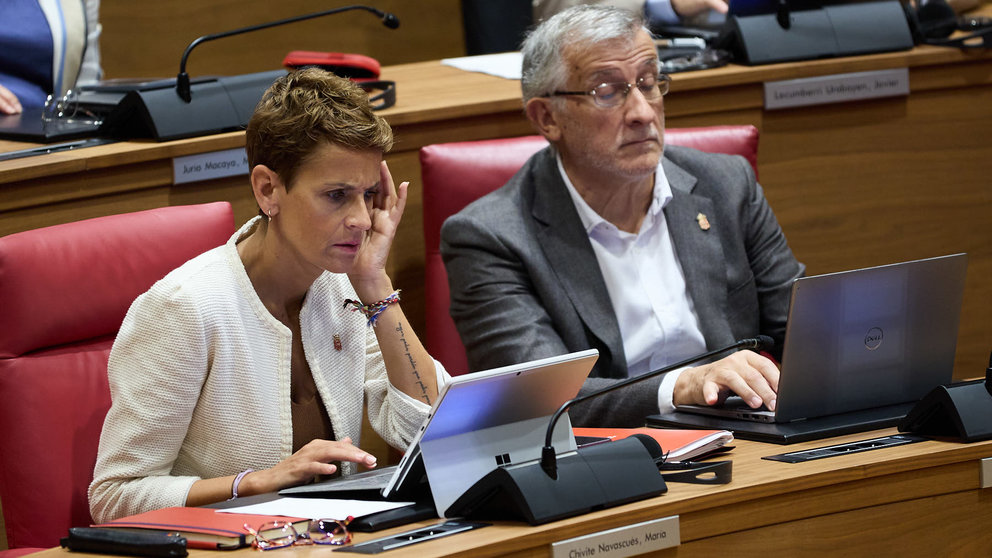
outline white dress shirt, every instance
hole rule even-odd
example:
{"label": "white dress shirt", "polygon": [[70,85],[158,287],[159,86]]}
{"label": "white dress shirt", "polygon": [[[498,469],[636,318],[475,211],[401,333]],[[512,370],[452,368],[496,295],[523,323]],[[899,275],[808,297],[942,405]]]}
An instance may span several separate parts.
{"label": "white dress shirt", "polygon": [[[692,302],[687,292],[683,271],[670,237],[663,209],[672,200],[672,191],[660,163],[656,171],[652,202],[637,234],[622,231],[596,213],[579,194],[565,172],[559,155],[558,167],[591,242],[617,318],[623,342],[629,377],[640,375],[705,352],[706,346]],[[666,374],[659,388],[658,398],[660,412],[667,412],[673,408],[672,397],[675,382],[683,369]]]}

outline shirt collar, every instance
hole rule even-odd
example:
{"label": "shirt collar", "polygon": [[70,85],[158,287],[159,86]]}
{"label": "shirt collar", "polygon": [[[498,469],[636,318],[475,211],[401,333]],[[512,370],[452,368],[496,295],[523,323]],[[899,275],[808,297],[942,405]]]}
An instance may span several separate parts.
{"label": "shirt collar", "polygon": [[[612,229],[617,229],[614,225],[608,222],[592,209],[577,191],[565,171],[560,154],[556,152],[556,159],[558,170],[576,209],[587,234],[591,233],[594,229],[600,226],[605,226]],[[652,202],[647,213],[650,218],[645,221],[653,222],[659,212],[663,210],[673,198],[671,186],[666,176],[660,158],[655,174]]]}

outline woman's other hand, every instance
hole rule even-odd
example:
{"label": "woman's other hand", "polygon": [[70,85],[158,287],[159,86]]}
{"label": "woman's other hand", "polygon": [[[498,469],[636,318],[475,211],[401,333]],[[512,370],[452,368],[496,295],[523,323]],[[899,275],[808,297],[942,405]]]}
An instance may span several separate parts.
{"label": "woman's other hand", "polygon": [[403,182],[396,188],[386,162],[382,161],[380,165],[380,188],[374,199],[370,212],[371,227],[363,244],[357,255],[353,269],[349,274],[354,284],[356,280],[377,278],[384,273],[391,245],[406,205],[409,182]]}

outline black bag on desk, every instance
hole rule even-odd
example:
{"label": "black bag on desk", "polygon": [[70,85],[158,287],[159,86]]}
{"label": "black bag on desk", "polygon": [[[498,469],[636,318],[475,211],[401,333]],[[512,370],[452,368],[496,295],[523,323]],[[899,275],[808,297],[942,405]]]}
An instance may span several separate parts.
{"label": "black bag on desk", "polygon": [[133,556],[144,556],[156,558],[182,558],[188,555],[186,539],[178,534],[132,532],[90,527],[71,527],[68,536],[61,539],[61,546],[75,552],[84,552]]}

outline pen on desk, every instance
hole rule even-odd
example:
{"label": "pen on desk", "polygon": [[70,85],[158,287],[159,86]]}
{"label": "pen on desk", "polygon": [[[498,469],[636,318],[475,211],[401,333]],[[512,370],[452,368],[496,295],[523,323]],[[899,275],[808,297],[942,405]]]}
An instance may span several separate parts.
{"label": "pen on desk", "polygon": [[66,151],[97,144],[90,139],[81,140],[57,144],[37,148],[40,154],[54,153],[55,152]]}
{"label": "pen on desk", "polygon": [[117,140],[105,138],[88,138],[62,143],[46,145],[15,151],[4,153],[0,153],[0,161],[38,155],[42,155],[73,150],[116,142]]}

